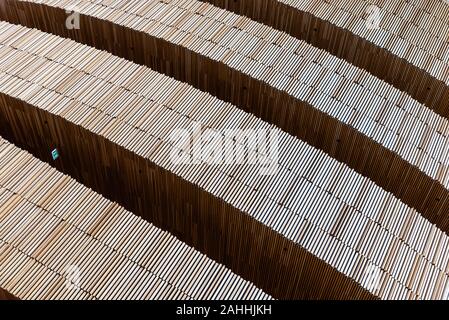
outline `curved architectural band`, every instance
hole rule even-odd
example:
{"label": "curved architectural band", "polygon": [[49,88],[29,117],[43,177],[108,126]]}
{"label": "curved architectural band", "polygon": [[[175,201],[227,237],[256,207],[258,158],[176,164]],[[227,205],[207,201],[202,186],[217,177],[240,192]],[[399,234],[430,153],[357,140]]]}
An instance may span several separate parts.
{"label": "curved architectural band", "polygon": [[0,138],[0,236],[0,300],[2,287],[21,299],[175,299],[199,299],[206,300],[223,299],[266,300],[271,298],[252,284],[178,240],[170,234],[155,227],[68,177]]}
{"label": "curved architectural band", "polygon": [[302,1],[290,0],[201,0],[213,4],[286,32],[313,45],[368,71],[377,77],[404,91],[442,116],[449,118],[449,46],[448,42],[449,32],[449,4],[444,0],[385,1],[381,0],[368,1],[362,0],[334,0],[320,1],[306,0]]}
{"label": "curved architectural band", "polygon": [[[145,2],[137,1],[120,1],[104,4],[93,1],[14,1],[3,7],[3,15],[8,19],[78,40],[151,67],[228,101],[320,149],[364,175],[408,205],[416,209],[445,232],[449,231],[449,121],[412,98],[366,72],[290,36],[213,6],[196,1]],[[65,23],[69,9],[76,10],[85,29],[67,29]],[[108,27],[115,31],[111,35],[101,32]]]}
{"label": "curved architectural band", "polygon": [[[61,156],[58,166],[78,179],[178,237],[227,266],[276,298],[396,298],[400,299],[439,298],[444,296],[448,283],[447,235],[392,195],[338,161],[252,115],[196,89],[146,68],[78,43],[19,26],[1,23],[3,41],[0,47],[0,112],[1,127],[13,140],[43,158],[49,158],[49,146],[60,146]],[[222,145],[245,149],[244,163],[228,163],[218,166],[209,161]],[[229,128],[269,133],[270,139],[264,147],[259,143],[245,145],[235,131],[225,131]],[[199,157],[195,150],[197,141],[205,142]],[[182,139],[187,131],[191,134],[186,140]],[[195,143],[191,149],[186,144],[190,142]]]}

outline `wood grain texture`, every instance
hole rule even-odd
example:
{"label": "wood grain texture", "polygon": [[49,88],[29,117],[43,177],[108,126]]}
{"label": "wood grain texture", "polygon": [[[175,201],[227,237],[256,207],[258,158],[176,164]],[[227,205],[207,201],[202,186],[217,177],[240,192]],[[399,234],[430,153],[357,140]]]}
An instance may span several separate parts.
{"label": "wood grain texture", "polygon": [[[136,216],[65,175],[4,140],[0,137],[0,249],[0,285],[19,298],[44,300],[55,299],[112,299],[193,300],[201,299],[210,300],[221,299],[266,300],[272,298],[252,284],[183,243],[170,234]],[[0,290],[0,299],[12,297],[5,291]]]}
{"label": "wood grain texture", "polygon": [[[449,47],[448,43],[449,29],[449,5],[444,0],[410,1],[365,1],[361,0],[345,1],[324,1],[266,0],[201,0],[250,18],[288,33],[351,63],[370,72],[377,77],[404,91],[442,116],[449,117]],[[368,17],[370,5],[375,5],[380,9],[381,17],[378,30],[369,30],[365,25]]]}
{"label": "wood grain texture", "polygon": [[[351,169],[301,141],[246,113],[190,86],[106,53],[40,32],[3,23],[3,34],[11,36],[17,32],[21,34],[19,43],[29,37],[34,40],[25,51],[6,44],[2,45],[0,121],[6,137],[50,162],[50,151],[57,146],[61,156],[54,165],[124,206],[227,266],[275,297],[284,298],[372,298],[376,297],[412,299],[442,297],[447,279],[447,236],[426,220],[420,214]],[[279,146],[278,171],[269,177],[259,176],[258,166],[215,166],[205,163],[177,165],[169,159],[174,146],[169,138],[173,129],[186,127],[195,122],[201,124],[201,133],[210,128],[219,131],[228,127],[277,130],[280,137]],[[377,267],[382,277],[380,291],[374,294],[367,291],[366,269],[370,266]],[[16,68],[21,61],[27,61],[27,65]],[[408,260],[397,252],[406,252]]]}
{"label": "wood grain texture", "polygon": [[[131,14],[141,2],[117,2],[122,5],[132,3],[122,10],[88,1],[80,1],[81,23],[86,28],[78,30],[66,30],[65,25],[67,14],[63,9],[71,8],[77,1],[54,2],[42,1],[38,4],[28,1],[14,1],[4,3],[3,16],[7,19],[79,41],[152,68],[214,95],[245,110],[320,149],[373,181],[408,205],[414,208],[445,232],[449,231],[449,155],[449,122],[394,88],[343,61],[296,40],[298,56],[309,56],[302,63],[309,62],[310,66],[306,73],[302,68],[305,80],[296,80],[293,93],[287,91],[281,73],[275,73],[265,65],[264,78],[245,72],[236,59],[232,62],[212,58],[201,52],[199,44],[191,45],[198,37],[190,36],[183,42],[176,42],[176,28],[169,28],[170,23],[159,23],[158,16],[147,19]],[[282,42],[286,35],[258,24],[256,29],[281,46],[289,47],[289,41]],[[97,17],[94,9],[134,17],[128,25],[117,23],[112,19]],[[193,1],[187,3],[193,7],[201,5],[197,19],[211,22],[205,18],[216,13],[211,5]],[[252,22],[242,17],[231,16],[235,26],[231,28],[238,36],[251,29],[247,25]],[[177,1],[162,2],[150,1],[143,11],[152,9],[152,5],[157,4],[168,10],[180,10],[181,2]],[[264,44],[260,52],[268,52],[276,47]],[[137,29],[130,26],[136,21],[143,23]],[[321,81],[329,69],[329,82]],[[288,66],[283,66],[284,72],[291,71]],[[174,19],[178,15],[174,14],[165,19]],[[338,85],[334,85],[335,75],[339,80]],[[332,90],[326,93],[325,86],[330,86]],[[223,34],[232,34],[227,28]],[[290,61],[283,55],[281,61]],[[315,75],[307,79],[312,70]],[[114,30],[107,33],[101,30]]]}

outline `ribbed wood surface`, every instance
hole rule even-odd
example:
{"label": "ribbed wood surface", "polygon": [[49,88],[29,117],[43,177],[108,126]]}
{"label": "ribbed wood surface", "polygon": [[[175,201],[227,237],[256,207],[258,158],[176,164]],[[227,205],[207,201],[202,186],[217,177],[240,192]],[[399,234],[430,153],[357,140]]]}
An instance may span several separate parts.
{"label": "ribbed wood surface", "polygon": [[[145,2],[118,1],[113,3],[97,3],[90,1],[45,1],[35,6],[31,1],[19,1],[7,6],[9,18],[84,42],[147,65],[228,101],[300,138],[368,177],[422,214],[445,231],[449,231],[449,160],[448,121],[403,93],[366,72],[292,37],[247,19],[197,1]],[[82,13],[84,29],[67,31],[64,24],[68,14],[63,10],[75,7]],[[114,38],[101,30],[114,29]],[[15,11],[16,5],[25,11]],[[200,27],[192,27],[196,23]]]}
{"label": "ribbed wood surface", "polygon": [[[447,236],[411,209],[364,177],[321,152],[249,114],[193,88],[143,67],[71,41],[33,31],[37,51],[29,53],[4,44],[4,58],[1,63],[3,128],[17,141],[41,156],[53,145],[61,148],[61,168],[88,184],[131,207],[133,211],[158,224],[232,269],[276,297],[323,298],[367,298],[374,295],[383,298],[436,298],[443,297],[448,277]],[[187,128],[196,123],[201,124],[201,132],[210,127],[217,131],[227,127],[273,130],[279,135],[279,158],[270,159],[278,164],[278,170],[271,176],[259,175],[260,165],[246,165],[212,166],[201,161],[196,165],[175,165],[169,157],[175,146],[169,137],[175,128]],[[374,266],[381,276],[380,288],[370,289],[366,279],[366,269]],[[4,34],[15,27],[18,32],[29,32],[26,28],[18,27],[3,23]],[[29,61],[26,66],[17,69],[18,61]],[[273,156],[254,151],[261,158]],[[68,45],[72,50],[61,50]]]}
{"label": "ribbed wood surface", "polygon": [[266,294],[247,281],[183,243],[167,232],[161,230],[54,169],[6,141],[0,138],[0,286],[21,299],[237,299],[271,299]]}
{"label": "ribbed wood surface", "polygon": [[[317,47],[325,50],[367,71],[404,91],[445,117],[449,117],[449,42],[449,4],[444,0],[397,0],[393,1],[377,0],[368,1],[360,0],[328,0],[324,1],[300,0],[202,0],[232,11],[284,31]],[[376,17],[373,5],[379,9],[380,16],[378,29],[373,29]]]}

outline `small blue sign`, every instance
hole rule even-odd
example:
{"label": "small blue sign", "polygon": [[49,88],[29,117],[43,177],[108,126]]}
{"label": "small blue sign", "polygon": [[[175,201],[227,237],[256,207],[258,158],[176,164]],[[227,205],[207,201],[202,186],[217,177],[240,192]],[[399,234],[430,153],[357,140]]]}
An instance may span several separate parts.
{"label": "small blue sign", "polygon": [[52,152],[52,156],[53,160],[55,160],[59,157],[59,153],[57,149],[54,149]]}

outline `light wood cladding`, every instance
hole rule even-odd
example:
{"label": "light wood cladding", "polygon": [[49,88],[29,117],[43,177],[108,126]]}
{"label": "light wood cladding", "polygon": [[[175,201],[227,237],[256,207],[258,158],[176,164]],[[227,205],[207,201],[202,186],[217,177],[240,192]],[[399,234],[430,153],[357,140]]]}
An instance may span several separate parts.
{"label": "light wood cladding", "polygon": [[252,300],[266,300],[272,298],[252,284],[233,273],[222,265],[218,264],[174,237],[103,197],[4,140],[0,138],[0,286],[22,299],[159,299]]}
{"label": "light wood cladding", "polygon": [[[276,28],[325,50],[369,72],[411,95],[415,99],[447,118],[449,114],[449,4],[443,0],[397,0],[393,1],[377,0],[368,1],[360,0],[300,0],[202,0]],[[380,9],[379,29],[367,29],[366,24],[372,4]]]}
{"label": "light wood cladding", "polygon": [[[144,67],[72,41],[1,22],[2,34],[19,33],[23,42],[27,38],[24,33],[31,32],[33,41],[26,46],[32,53],[1,44],[0,81],[0,126],[11,138],[48,162],[52,148],[57,147],[61,154],[56,166],[172,234],[228,267],[276,298],[370,298],[427,299],[443,297],[448,283],[448,236],[418,213],[372,182],[331,157],[250,114],[194,88]],[[196,123],[201,125],[201,133],[210,128],[217,131],[228,128],[275,130],[279,143],[278,169],[272,176],[259,175],[260,165],[244,165],[174,164],[169,156],[175,147],[169,137],[174,129],[187,128]],[[372,267],[379,271],[379,288],[370,288],[365,271]],[[259,150],[253,149],[253,153],[263,157]]]}
{"label": "light wood cladding", "polygon": [[[107,1],[43,1],[6,1],[2,11],[4,17],[87,43],[148,66],[204,90],[249,112],[320,149],[369,178],[408,205],[414,208],[444,231],[449,231],[449,124],[447,120],[393,87],[348,63],[293,37],[229,12],[198,1]],[[75,8],[81,13],[81,30],[69,30],[65,29],[66,9]]]}

